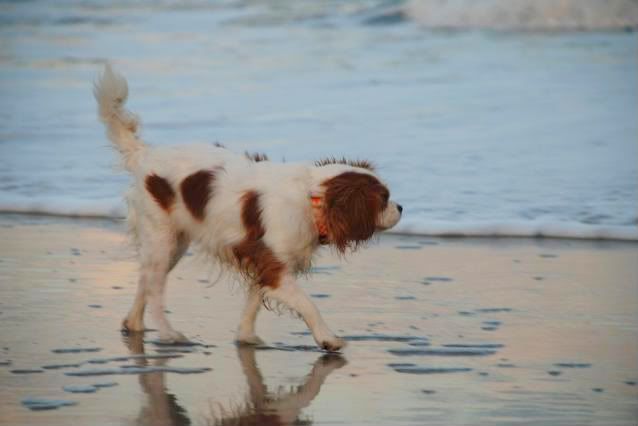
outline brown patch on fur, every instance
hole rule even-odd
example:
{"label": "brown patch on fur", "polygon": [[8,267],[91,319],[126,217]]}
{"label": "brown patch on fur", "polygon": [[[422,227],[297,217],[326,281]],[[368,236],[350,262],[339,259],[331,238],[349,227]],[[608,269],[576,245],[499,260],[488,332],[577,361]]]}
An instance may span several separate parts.
{"label": "brown patch on fur", "polygon": [[330,158],[325,158],[315,161],[315,166],[320,167],[332,164],[342,164],[374,171],[375,167],[372,163],[366,160],[349,160],[345,158],[338,159],[334,157],[328,157]]}
{"label": "brown patch on fur", "polygon": [[275,255],[271,249],[267,247],[263,241],[263,237],[265,232],[261,218],[261,208],[259,205],[259,193],[255,191],[248,191],[241,198],[242,206],[241,217],[246,233],[244,239],[233,248],[233,253],[239,264],[242,273],[245,273],[249,278],[254,280],[259,286],[275,288],[279,285],[280,278],[284,270],[285,266]]}
{"label": "brown patch on fur", "polygon": [[245,151],[244,155],[250,160],[254,162],[270,161],[267,155],[263,153],[251,153],[247,151]]}
{"label": "brown patch on fur", "polygon": [[215,178],[215,171],[211,170],[201,170],[190,175],[183,180],[180,186],[181,193],[186,207],[195,219],[202,221],[205,215],[205,207],[212,195],[212,190],[211,185]]}
{"label": "brown patch on fur", "polygon": [[377,221],[381,212],[386,208],[389,196],[389,190],[373,176],[367,174],[354,172],[345,172],[326,181],[322,184],[325,188],[324,201],[324,215],[329,234],[330,242],[335,245],[339,252],[344,253],[348,248],[355,249],[362,243],[370,239],[377,229]]}
{"label": "brown patch on fur", "polygon": [[174,202],[175,196],[175,192],[167,180],[154,174],[146,176],[145,183],[145,188],[150,193],[161,208],[168,212],[169,212]]}

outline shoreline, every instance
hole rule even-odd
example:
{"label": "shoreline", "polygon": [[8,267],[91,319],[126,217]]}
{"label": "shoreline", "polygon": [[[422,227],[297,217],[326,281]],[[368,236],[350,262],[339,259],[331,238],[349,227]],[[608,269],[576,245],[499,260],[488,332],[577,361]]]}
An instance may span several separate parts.
{"label": "shoreline", "polygon": [[[599,233],[607,234],[607,236],[598,236],[576,235],[563,231],[562,236],[559,231],[553,236],[541,231],[527,233],[519,231],[489,232],[496,226],[487,224],[479,226],[474,231],[455,231],[451,230],[427,233],[386,230],[383,235],[396,237],[419,238],[466,239],[485,239],[489,240],[510,239],[548,240],[612,242],[616,242],[632,244],[638,244],[638,227],[631,229],[631,233],[623,236],[619,235],[625,231],[618,229],[626,226],[608,225],[594,225],[580,224],[584,227],[594,227],[587,233],[593,235]],[[88,226],[111,224],[116,227],[125,224],[125,217],[114,217],[95,215],[74,215],[34,212],[18,212],[5,211],[0,213],[0,224],[4,221],[11,223],[84,223]],[[514,228],[518,225],[504,224],[503,228]],[[440,225],[445,228],[454,228],[453,224]],[[530,228],[534,228],[535,224],[527,224]],[[462,228],[462,224],[456,227]],[[479,228],[485,230],[480,232]]]}

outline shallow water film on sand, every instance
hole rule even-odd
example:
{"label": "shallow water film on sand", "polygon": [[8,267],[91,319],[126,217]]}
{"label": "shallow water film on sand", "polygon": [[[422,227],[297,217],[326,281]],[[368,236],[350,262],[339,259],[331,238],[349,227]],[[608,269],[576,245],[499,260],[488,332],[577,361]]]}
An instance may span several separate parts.
{"label": "shallow water film on sand", "polygon": [[147,143],[221,142],[233,150],[265,152],[275,161],[312,161],[325,156],[360,158],[374,162],[406,210],[397,230],[408,233],[531,236],[536,235],[638,239],[637,221],[638,189],[638,107],[637,2],[629,0],[403,1],[368,0],[344,2],[162,1],[111,2],[69,1],[0,2],[2,51],[0,73],[0,211],[124,217],[121,195],[127,186],[127,176],[112,169],[116,160],[97,122],[91,84],[107,59],[130,79],[131,108],[142,116]]}
{"label": "shallow water film on sand", "polygon": [[307,424],[392,425],[635,425],[638,408],[638,276],[636,243],[535,240],[449,239],[387,236],[344,262],[326,251],[303,285],[320,308],[326,320],[349,344],[341,354],[319,351],[302,321],[265,310],[258,319],[257,332],[266,343],[259,346],[235,346],[233,339],[243,301],[242,288],[227,277],[210,286],[218,274],[190,255],[170,275],[168,303],[172,323],[192,340],[192,345],[162,345],[155,331],[124,336],[117,330],[133,299],[138,268],[121,224],[2,216],[0,238],[12,244],[0,244],[0,425],[134,424],[147,425]]}
{"label": "shallow water film on sand", "polygon": [[[29,425],[431,425],[636,426],[638,422],[638,225],[638,1],[634,0],[284,0],[266,3],[252,0],[189,1],[0,1],[0,426]],[[237,152],[265,152],[272,161],[309,162],[331,156],[372,161],[405,210],[395,235],[385,235],[346,260],[324,250],[301,283],[328,323],[349,345],[339,354],[320,350],[301,320],[263,310],[256,328],[265,344],[240,347],[233,342],[243,303],[243,286],[190,251],[169,277],[167,311],[172,324],[190,339],[191,345],[163,345],[156,330],[122,335],[119,327],[134,298],[139,267],[121,219],[127,214],[122,195],[130,184],[97,119],[91,84],[108,60],[130,80],[130,108],[142,117],[144,142],[159,145],[218,142]],[[449,236],[528,238],[453,238]]]}

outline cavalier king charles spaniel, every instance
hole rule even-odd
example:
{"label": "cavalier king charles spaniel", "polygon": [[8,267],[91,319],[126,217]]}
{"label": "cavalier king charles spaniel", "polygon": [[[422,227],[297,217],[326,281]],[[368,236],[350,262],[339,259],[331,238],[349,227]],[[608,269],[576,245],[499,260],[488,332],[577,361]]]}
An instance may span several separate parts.
{"label": "cavalier king charles spaniel", "polygon": [[314,252],[322,245],[334,247],[341,254],[354,249],[378,232],[393,227],[401,218],[402,206],[389,199],[390,193],[369,162],[329,159],[310,164],[270,162],[264,154],[237,155],[219,144],[182,145],[169,147],[153,147],[143,143],[138,133],[140,120],[124,107],[128,94],[128,82],[108,65],[95,84],[94,91],[101,121],[105,124],[108,137],[122,156],[124,167],[134,176],[134,183],[127,195],[129,225],[138,250],[141,268],[138,287],[133,306],[123,322],[123,331],[144,331],[143,315],[147,302],[162,341],[173,342],[187,341],[183,334],[173,329],[165,314],[164,294],[168,275],[192,242],[220,264],[236,271],[249,283],[246,302],[237,333],[238,343],[255,344],[263,343],[255,333],[255,319],[264,300],[281,304],[300,315],[311,331],[316,343],[325,350],[337,351],[345,345],[327,326],[315,305],[299,286],[295,276],[309,270]]}

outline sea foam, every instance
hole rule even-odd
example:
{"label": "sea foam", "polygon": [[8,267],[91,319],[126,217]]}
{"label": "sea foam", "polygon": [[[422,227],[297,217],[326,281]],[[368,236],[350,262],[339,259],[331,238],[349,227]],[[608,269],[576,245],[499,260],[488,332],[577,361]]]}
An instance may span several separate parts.
{"label": "sea foam", "polygon": [[[631,225],[596,225],[565,221],[506,220],[500,221],[469,220],[459,221],[439,221],[413,215],[408,215],[389,233],[406,235],[449,237],[530,237],[603,240],[638,241],[638,227]],[[98,218],[124,220],[126,208],[121,200],[111,199],[97,201],[47,198],[35,200],[19,198],[12,201],[0,200],[0,213],[18,213],[67,217]]]}

